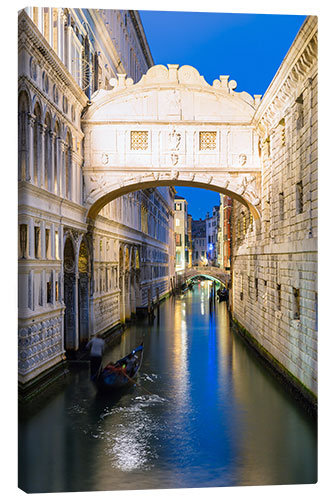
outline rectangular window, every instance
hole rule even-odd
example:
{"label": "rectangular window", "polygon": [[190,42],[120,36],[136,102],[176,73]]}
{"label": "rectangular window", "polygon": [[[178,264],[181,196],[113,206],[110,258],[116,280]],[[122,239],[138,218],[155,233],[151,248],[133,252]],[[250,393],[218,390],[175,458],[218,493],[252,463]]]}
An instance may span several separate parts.
{"label": "rectangular window", "polygon": [[147,150],[148,148],[148,131],[131,131],[130,139],[131,141],[131,150]]}
{"label": "rectangular window", "polygon": [[258,278],[255,278],[255,296],[257,302],[258,300]]}
{"label": "rectangular window", "polygon": [[199,132],[199,142],[200,140],[199,148],[201,151],[206,150],[204,151],[211,150],[216,150],[216,142],[217,132],[208,132],[204,131],[206,132]]}
{"label": "rectangular window", "polygon": [[303,127],[304,123],[304,109],[303,94],[299,94],[301,95],[296,99],[297,113],[296,129],[299,130]]}
{"label": "rectangular window", "polygon": [[52,12],[53,14],[53,48],[57,54],[58,50],[58,10],[57,8],[53,8]]}
{"label": "rectangular window", "polygon": [[20,224],[19,228],[20,234],[19,233],[20,253],[20,258],[26,258],[27,256],[27,243],[28,225],[26,224]]}
{"label": "rectangular window", "polygon": [[284,218],[284,194],[285,193],[281,192],[279,194],[279,214],[280,220],[283,220]]}
{"label": "rectangular window", "polygon": [[35,226],[34,229],[34,244],[35,254],[35,258],[40,258],[40,228],[37,226]]}
{"label": "rectangular window", "polygon": [[302,181],[301,181],[296,184],[296,213],[299,214],[303,212],[303,185]]}
{"label": "rectangular window", "polygon": [[175,203],[175,210],[177,211],[181,211],[182,209],[182,204],[180,203]]}
{"label": "rectangular window", "polygon": [[51,281],[48,281],[47,284],[47,303],[52,303],[52,285]]}
{"label": "rectangular window", "polygon": [[50,249],[50,229],[45,229],[45,255],[46,259],[50,259],[51,254]]}
{"label": "rectangular window", "polygon": [[181,238],[181,234],[179,233],[175,233],[175,240],[176,246],[180,246],[182,245]]}
{"label": "rectangular window", "polygon": [[298,320],[300,319],[300,290],[297,288],[293,287],[293,319]]}
{"label": "rectangular window", "polygon": [[175,220],[176,224],[176,226],[180,226],[180,219],[176,218]]}
{"label": "rectangular window", "polygon": [[49,27],[50,17],[49,19],[50,14],[49,13],[50,9],[48,8],[43,8],[43,34],[47,41],[49,42]]}
{"label": "rectangular window", "polygon": [[56,281],[55,284],[55,300],[58,301],[59,299],[59,292],[58,281]]}
{"label": "rectangular window", "polygon": [[55,257],[58,261],[59,259],[59,236],[58,231],[55,231]]}
{"label": "rectangular window", "polygon": [[281,308],[281,284],[277,284],[277,308],[280,312]]}

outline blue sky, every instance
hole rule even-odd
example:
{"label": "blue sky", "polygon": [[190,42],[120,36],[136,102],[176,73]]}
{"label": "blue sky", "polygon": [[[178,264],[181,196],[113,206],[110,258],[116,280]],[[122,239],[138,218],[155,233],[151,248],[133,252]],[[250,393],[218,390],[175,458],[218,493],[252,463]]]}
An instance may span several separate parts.
{"label": "blue sky", "polygon": [[[230,75],[230,79],[236,80],[237,85],[236,91],[245,91],[251,94],[264,94],[277,71],[304,21],[306,16],[289,15],[212,13],[145,11],[139,11],[155,64],[188,64],[194,66],[210,85],[220,75]],[[207,211],[211,211],[213,206],[219,204],[219,193],[194,188],[176,187],[178,193],[189,201],[189,211],[194,219],[205,218]]]}

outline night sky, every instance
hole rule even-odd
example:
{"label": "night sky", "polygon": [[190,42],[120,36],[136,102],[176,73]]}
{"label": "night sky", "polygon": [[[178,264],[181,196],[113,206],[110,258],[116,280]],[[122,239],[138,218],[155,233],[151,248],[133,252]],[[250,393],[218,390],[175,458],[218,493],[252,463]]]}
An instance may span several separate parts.
{"label": "night sky", "polygon": [[[238,92],[245,91],[252,95],[257,94],[264,94],[282,62],[306,17],[295,15],[200,13],[194,12],[167,12],[147,11],[139,11],[153,58],[155,64],[177,64],[182,65],[187,64],[195,67],[210,85],[221,75],[230,75],[230,80],[236,80]],[[194,219],[205,218],[207,211],[211,211],[213,206],[219,204],[219,193],[206,190],[176,186],[177,192],[189,201],[189,212]]]}

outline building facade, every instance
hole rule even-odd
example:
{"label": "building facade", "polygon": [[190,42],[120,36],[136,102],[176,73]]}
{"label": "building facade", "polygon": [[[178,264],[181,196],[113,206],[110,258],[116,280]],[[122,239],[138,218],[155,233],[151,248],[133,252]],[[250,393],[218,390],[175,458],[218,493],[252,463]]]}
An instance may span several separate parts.
{"label": "building facade", "polygon": [[173,187],[158,187],[125,195],[107,204],[90,224],[83,203],[85,188],[83,174],[85,137],[81,127],[81,116],[95,93],[112,88],[112,78],[125,73],[135,82],[152,66],[153,62],[138,13],[134,11],[50,8],[27,8],[19,13],[18,66],[19,154],[18,262],[19,350],[19,382],[24,385],[51,371],[67,356],[76,351],[95,333],[106,333],[119,323],[128,320],[138,307],[144,307],[151,301],[168,293],[174,273],[174,237],[173,233],[174,191]]}
{"label": "building facade", "polygon": [[219,267],[223,268],[226,271],[230,271],[231,267],[232,234],[232,206],[233,200],[228,196],[220,194],[220,227],[219,234],[220,248],[219,257],[220,255]]}
{"label": "building facade", "polygon": [[212,214],[207,213],[206,220],[206,227],[207,249],[207,257],[209,265],[218,266],[218,263],[220,251],[220,240],[219,236],[220,226],[220,206],[214,206],[212,210]]}
{"label": "building facade", "polygon": [[174,219],[175,241],[175,256],[176,254],[175,263],[175,268],[176,272],[184,271],[189,265],[189,248],[188,225],[188,204],[185,198],[175,194],[174,209]]}
{"label": "building facade", "polygon": [[318,169],[317,146],[317,19],[309,16],[305,22],[262,100],[254,116],[253,123],[262,136],[259,146],[262,165],[262,183],[263,191],[261,224],[255,223],[247,208],[233,200],[232,295],[232,313],[234,318],[268,354],[271,361],[293,380],[297,379],[305,392],[317,396],[317,307],[318,301],[317,282],[318,190],[317,181]]}
{"label": "building facade", "polygon": [[198,219],[200,220],[192,220],[192,232],[193,250],[193,254],[192,262],[193,260],[193,265],[198,266],[208,265],[207,254],[206,255],[207,250],[206,227],[206,220]]}

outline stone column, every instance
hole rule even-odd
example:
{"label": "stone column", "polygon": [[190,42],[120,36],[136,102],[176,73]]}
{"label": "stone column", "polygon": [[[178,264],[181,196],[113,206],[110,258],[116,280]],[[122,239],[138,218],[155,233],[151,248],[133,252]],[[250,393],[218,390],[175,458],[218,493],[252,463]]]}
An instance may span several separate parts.
{"label": "stone column", "polygon": [[55,194],[55,176],[54,167],[55,169],[54,160],[54,156],[56,144],[56,135],[53,131],[49,131],[50,137],[50,163],[51,167],[50,184],[50,191]]}
{"label": "stone column", "polygon": [[69,146],[68,147],[68,195],[68,199],[73,200],[74,200],[74,190],[73,185],[74,187],[74,174],[73,153],[73,148]]}
{"label": "stone column", "polygon": [[59,139],[59,160],[58,164],[59,168],[59,194],[62,198],[66,196],[65,169],[65,150],[66,144],[64,143],[66,142],[61,139]]}
{"label": "stone column", "polygon": [[28,153],[27,158],[26,177],[27,182],[33,182],[34,176],[34,128],[36,117],[34,114],[28,113],[28,122],[27,133]]}
{"label": "stone column", "polygon": [[43,260],[47,259],[46,258],[46,252],[45,233],[45,222],[43,221],[41,221],[40,228],[40,258]]}
{"label": "stone column", "polygon": [[79,276],[78,265],[78,261],[76,261],[75,281],[74,286],[74,305],[75,317],[74,338],[74,350],[77,350],[79,347],[79,314],[78,316],[79,310]]}
{"label": "stone column", "polygon": [[45,139],[46,127],[43,123],[39,123],[39,143],[40,147],[39,149],[40,155],[38,159],[39,181],[38,183],[40,187],[45,187],[45,174],[44,176],[45,170]]}

